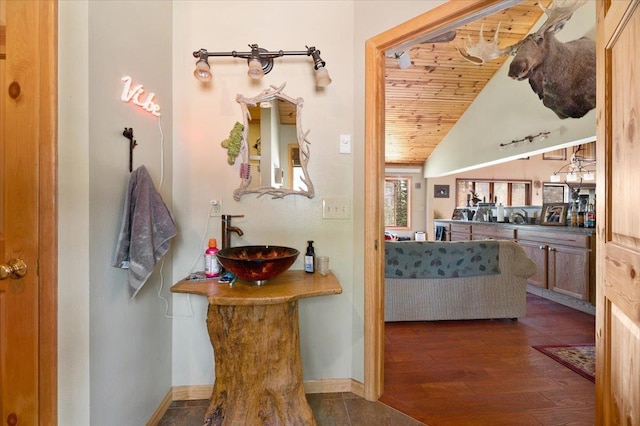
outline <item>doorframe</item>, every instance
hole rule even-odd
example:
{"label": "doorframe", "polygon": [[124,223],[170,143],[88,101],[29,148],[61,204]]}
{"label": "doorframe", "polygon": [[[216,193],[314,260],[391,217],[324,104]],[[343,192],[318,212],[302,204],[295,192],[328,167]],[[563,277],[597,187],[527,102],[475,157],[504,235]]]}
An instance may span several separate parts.
{"label": "doorframe", "polygon": [[444,4],[369,39],[365,43],[365,150],[364,209],[364,397],[373,402],[381,396],[384,389],[384,258],[383,245],[384,241],[383,196],[385,149],[385,51],[437,31],[449,30],[481,17],[511,6],[521,0],[504,1],[500,0],[455,0]]}
{"label": "doorframe", "polygon": [[38,50],[30,52],[34,58],[38,58],[39,80],[35,83],[39,92],[39,156],[38,160],[39,174],[38,216],[39,220],[38,240],[39,258],[38,265],[40,305],[39,314],[39,397],[39,420],[42,425],[57,424],[58,385],[57,374],[57,331],[58,247],[57,159],[58,107],[58,27],[58,0],[39,2],[37,23],[40,33]]}

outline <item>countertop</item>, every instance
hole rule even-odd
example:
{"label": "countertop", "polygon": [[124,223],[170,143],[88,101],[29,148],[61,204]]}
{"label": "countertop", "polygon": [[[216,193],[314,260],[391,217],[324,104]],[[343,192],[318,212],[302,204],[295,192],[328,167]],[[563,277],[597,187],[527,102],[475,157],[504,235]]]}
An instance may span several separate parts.
{"label": "countertop", "polygon": [[310,273],[300,270],[289,270],[260,286],[250,282],[246,282],[239,279],[231,286],[227,283],[219,283],[217,279],[201,281],[194,281],[182,280],[171,287],[171,292],[178,293],[186,293],[207,296],[209,304],[222,305],[268,305],[289,302],[304,298],[342,293],[342,287],[331,270],[325,277],[318,273]]}
{"label": "countertop", "polygon": [[568,226],[546,225],[522,224],[495,222],[467,221],[444,219],[435,219],[434,224],[442,223],[445,224],[464,224],[471,225],[494,226],[506,229],[512,229],[533,231],[542,232],[558,232],[591,235],[595,234],[595,228],[572,227]]}

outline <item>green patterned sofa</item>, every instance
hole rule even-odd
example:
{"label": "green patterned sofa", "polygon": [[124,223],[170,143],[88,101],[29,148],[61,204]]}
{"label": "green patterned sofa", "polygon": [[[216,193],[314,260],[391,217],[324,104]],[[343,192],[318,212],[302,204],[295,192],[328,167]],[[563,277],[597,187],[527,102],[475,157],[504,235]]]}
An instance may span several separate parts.
{"label": "green patterned sofa", "polygon": [[442,320],[518,318],[526,315],[526,280],[537,271],[535,264],[518,244],[511,241],[486,240],[462,242],[391,242],[385,241],[385,321],[417,321]]}

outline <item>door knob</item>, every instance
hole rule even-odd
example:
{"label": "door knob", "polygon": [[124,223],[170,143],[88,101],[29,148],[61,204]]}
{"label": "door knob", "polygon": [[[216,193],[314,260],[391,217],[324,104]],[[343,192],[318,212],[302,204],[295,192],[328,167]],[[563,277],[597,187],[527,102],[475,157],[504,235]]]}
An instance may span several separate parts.
{"label": "door knob", "polygon": [[27,264],[21,259],[11,259],[5,264],[0,264],[0,281],[8,278],[17,279],[21,278],[25,276],[27,272]]}

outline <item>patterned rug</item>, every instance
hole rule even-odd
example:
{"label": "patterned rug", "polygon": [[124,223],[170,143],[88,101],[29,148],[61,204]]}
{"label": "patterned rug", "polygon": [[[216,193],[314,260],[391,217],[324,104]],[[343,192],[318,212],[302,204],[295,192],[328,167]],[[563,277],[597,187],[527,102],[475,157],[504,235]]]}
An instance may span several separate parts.
{"label": "patterned rug", "polygon": [[595,348],[594,344],[581,344],[579,345],[549,345],[533,346],[533,348],[546,355],[577,373],[595,383]]}

